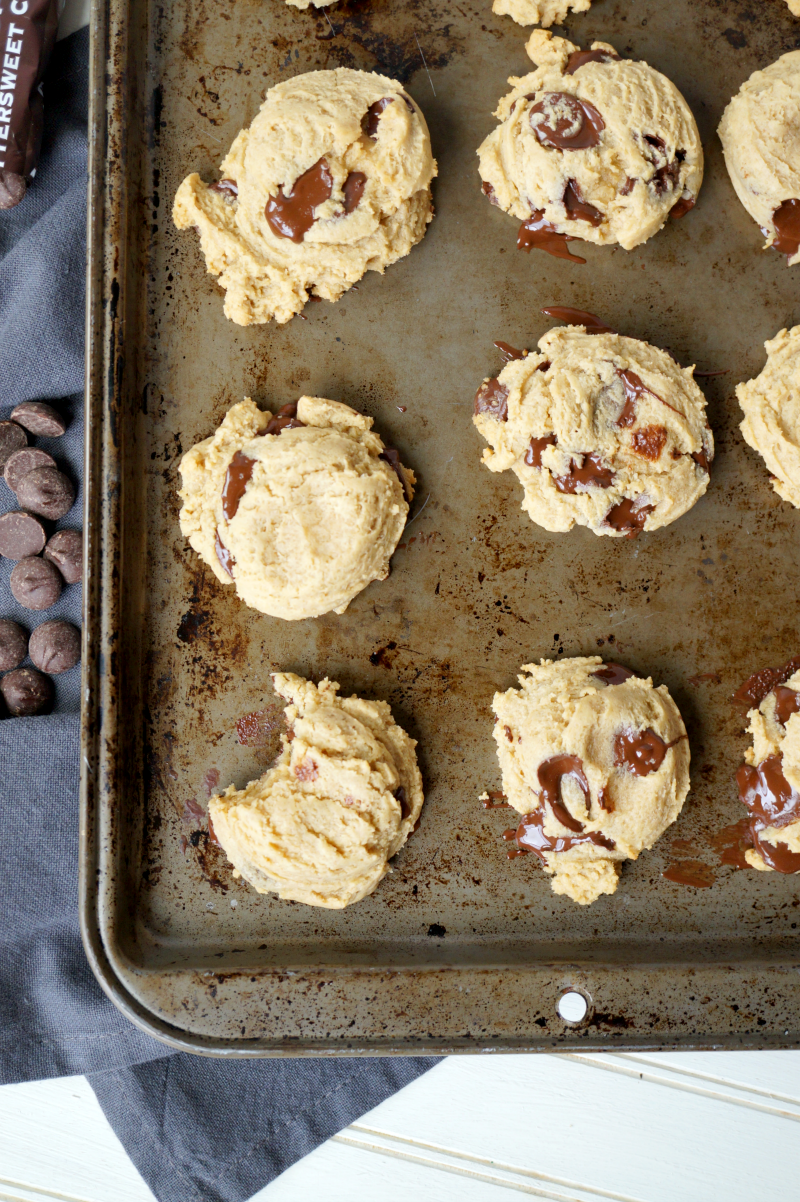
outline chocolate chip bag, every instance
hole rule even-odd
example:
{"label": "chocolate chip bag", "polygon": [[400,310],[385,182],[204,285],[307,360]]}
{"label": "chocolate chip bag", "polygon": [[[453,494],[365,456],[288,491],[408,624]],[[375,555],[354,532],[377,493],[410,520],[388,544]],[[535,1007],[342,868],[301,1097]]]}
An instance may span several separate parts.
{"label": "chocolate chip bag", "polygon": [[12,208],[23,199],[28,185],[35,175],[41,143],[43,120],[42,78],[55,42],[59,16],[65,0],[0,0],[0,209]]}

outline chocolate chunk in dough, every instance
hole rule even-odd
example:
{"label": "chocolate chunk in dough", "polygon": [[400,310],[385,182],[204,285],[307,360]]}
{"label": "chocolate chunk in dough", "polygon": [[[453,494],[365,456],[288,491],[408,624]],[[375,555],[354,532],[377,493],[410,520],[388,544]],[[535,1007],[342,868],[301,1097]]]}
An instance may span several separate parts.
{"label": "chocolate chunk in dough", "polygon": [[0,689],[11,717],[22,716],[31,716],[48,712],[52,707],[54,696],[54,686],[49,677],[34,668],[19,668],[8,673],[0,679]]}
{"label": "chocolate chunk in dough", "polygon": [[6,170],[0,170],[0,210],[11,209],[20,203],[24,198],[27,188],[26,182],[23,176],[15,172]]}
{"label": "chocolate chunk in dough", "polygon": [[36,468],[44,466],[55,467],[55,461],[47,452],[37,447],[24,447],[9,457],[3,471],[3,478],[12,491],[16,492],[23,477]]}
{"label": "chocolate chunk in dough", "polygon": [[81,651],[81,632],[71,623],[61,620],[51,620],[43,623],[32,632],[29,645],[29,654],[32,661],[37,668],[51,675],[56,675],[66,671],[79,662]]}
{"label": "chocolate chunk in dough", "polygon": [[59,570],[64,580],[68,584],[78,583],[81,579],[83,558],[83,540],[81,532],[73,530],[60,530],[50,537],[43,552],[45,558],[53,562]]}
{"label": "chocolate chunk in dough", "polygon": [[16,422],[34,435],[46,437],[60,437],[66,432],[66,422],[53,406],[44,402],[28,401],[20,404],[12,411],[11,419]]}
{"label": "chocolate chunk in dough", "polygon": [[46,544],[46,533],[40,520],[31,514],[20,511],[11,511],[0,516],[0,555],[12,560],[21,560],[29,556],[38,556]]}
{"label": "chocolate chunk in dough", "polygon": [[31,610],[44,610],[51,607],[58,599],[62,591],[62,579],[56,567],[48,560],[37,557],[27,557],[20,560],[11,572],[10,581],[11,592],[20,605]]}
{"label": "chocolate chunk in dough", "polygon": [[14,421],[0,421],[0,468],[4,469],[6,463],[12,454],[26,446],[28,442],[27,435],[24,429]]}
{"label": "chocolate chunk in dough", "polygon": [[18,623],[8,619],[0,619],[0,671],[7,671],[18,667],[27,655],[28,649],[28,634]]}
{"label": "chocolate chunk in dough", "polygon": [[73,506],[75,498],[75,489],[68,477],[54,467],[44,466],[34,469],[21,479],[17,492],[19,503],[28,510],[52,520],[56,520],[66,515]]}

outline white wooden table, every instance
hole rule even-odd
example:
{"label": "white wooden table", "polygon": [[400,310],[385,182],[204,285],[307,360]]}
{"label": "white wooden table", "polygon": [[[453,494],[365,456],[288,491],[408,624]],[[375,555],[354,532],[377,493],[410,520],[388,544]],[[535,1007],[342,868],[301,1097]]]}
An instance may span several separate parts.
{"label": "white wooden table", "polygon": [[[797,1152],[800,1127],[800,1052],[465,1057],[449,1059],[344,1130],[256,1195],[258,1202],[375,1202],[407,1202],[408,1198],[446,1202],[499,1202],[511,1192],[568,1202],[760,1202],[767,1199],[800,1202],[800,1175]],[[83,1077],[0,1088],[0,1202],[153,1202],[153,1196],[133,1168]],[[88,21],[89,0],[67,0],[60,33],[71,33]]]}
{"label": "white wooden table", "polygon": [[[408,1202],[408,1198],[440,1202],[502,1202],[510,1192],[568,1202],[742,1202],[799,1202],[800,1192],[797,1151],[800,1128],[800,1052],[712,1053],[453,1057],[439,1065],[316,1150],[256,1195],[257,1202]],[[83,1077],[0,1088],[0,1201],[5,1202],[153,1202],[153,1196],[132,1167]]]}

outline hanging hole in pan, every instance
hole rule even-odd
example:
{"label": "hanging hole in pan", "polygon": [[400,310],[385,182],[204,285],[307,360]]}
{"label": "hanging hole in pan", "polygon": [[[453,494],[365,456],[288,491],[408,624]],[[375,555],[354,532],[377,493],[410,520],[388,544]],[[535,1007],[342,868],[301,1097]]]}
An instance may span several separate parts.
{"label": "hanging hole in pan", "polygon": [[557,1003],[557,1013],[562,1020],[570,1025],[575,1026],[584,1022],[588,1016],[590,1006],[588,998],[581,991],[571,988],[564,991],[560,996]]}

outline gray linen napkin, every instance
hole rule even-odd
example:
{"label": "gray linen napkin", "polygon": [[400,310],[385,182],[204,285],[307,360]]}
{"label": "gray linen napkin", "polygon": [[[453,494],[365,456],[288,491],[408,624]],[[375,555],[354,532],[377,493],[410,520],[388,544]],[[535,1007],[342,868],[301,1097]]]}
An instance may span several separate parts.
{"label": "gray linen napkin", "polygon": [[[135,1029],[106,998],[92,976],[81,947],[77,914],[79,707],[79,668],[58,677],[55,712],[47,717],[0,720],[0,903],[4,920],[0,932],[0,1084],[85,1072],[111,1124],[147,1183],[162,1202],[241,1202],[332,1134],[431,1067],[433,1059],[264,1060],[230,1063],[179,1054],[166,1057],[164,1046]],[[0,214],[0,418],[21,400],[50,398],[69,421],[68,433],[59,440],[37,439],[78,484],[81,479],[88,35],[85,29],[58,43],[45,83],[46,114],[42,156],[36,180],[20,207]],[[18,607],[9,590],[10,561],[0,561],[0,617],[12,617],[29,629],[54,616],[80,622],[80,585],[69,586],[53,609],[37,615]],[[79,529],[81,497],[59,526]],[[16,507],[13,495],[0,481],[0,512]]]}

